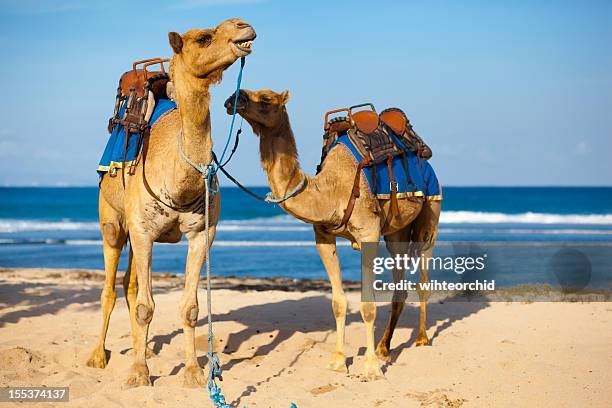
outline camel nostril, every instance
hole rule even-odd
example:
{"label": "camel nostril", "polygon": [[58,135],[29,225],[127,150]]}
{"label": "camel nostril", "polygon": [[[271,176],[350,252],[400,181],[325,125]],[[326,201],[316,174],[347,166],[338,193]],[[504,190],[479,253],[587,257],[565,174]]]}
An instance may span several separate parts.
{"label": "camel nostril", "polygon": [[251,27],[249,26],[251,25],[245,22],[237,22],[236,25],[237,28],[240,29]]}

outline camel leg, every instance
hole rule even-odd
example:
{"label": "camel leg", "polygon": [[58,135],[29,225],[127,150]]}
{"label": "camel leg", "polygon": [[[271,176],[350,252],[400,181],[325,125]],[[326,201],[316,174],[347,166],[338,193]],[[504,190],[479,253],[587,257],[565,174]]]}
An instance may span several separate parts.
{"label": "camel leg", "polygon": [[[382,337],[378,343],[376,353],[379,358],[386,361],[389,357],[391,340],[398,321],[404,307],[407,295],[406,291],[396,291],[393,296],[393,300],[391,304],[391,309],[385,330]],[[407,247],[410,235],[410,225],[398,232],[385,236],[386,245],[389,252],[392,256],[407,253],[408,247]],[[404,270],[393,269],[393,278],[396,283],[403,279],[405,274]]]}
{"label": "camel leg", "polygon": [[[206,233],[203,231],[195,233],[189,233],[186,235],[189,243],[186,266],[184,290],[180,304],[180,314],[183,324],[183,328],[185,343],[185,357],[184,386],[193,388],[206,386],[207,380],[197,360],[195,346],[195,328],[198,318],[199,309],[197,295],[199,279],[205,257],[206,247]],[[208,244],[212,244],[216,229],[212,226],[209,230]]]}
{"label": "camel leg", "polygon": [[[133,250],[130,245],[128,265],[126,272],[123,278],[123,286],[129,311],[131,328],[132,334],[136,332],[136,327],[137,323],[136,318],[136,311],[135,307],[138,287],[137,284],[137,277],[136,268],[134,264]],[[153,357],[155,353],[151,348],[147,346],[146,353],[146,357],[149,358]],[[134,351],[135,352],[137,345],[136,338],[132,335],[133,341]]]}
{"label": "camel leg", "polygon": [[135,347],[134,360],[127,378],[126,387],[135,387],[145,385],[151,385],[148,367],[146,361],[146,348],[149,325],[152,319],[155,307],[152,296],[151,275],[151,264],[153,239],[140,232],[134,232],[130,231],[130,238],[133,251],[134,266],[136,267],[137,281],[138,288],[134,306],[136,318],[136,323],[133,333]]}
{"label": "camel leg", "polygon": [[[424,204],[421,212],[416,219],[413,225],[411,241],[421,246],[420,253],[423,259],[427,259],[431,257],[437,236],[438,225],[441,208],[441,201],[427,201]],[[420,314],[418,334],[416,340],[416,346],[422,346],[430,344],[426,331],[426,311],[429,292],[417,289],[420,303]],[[420,283],[424,283],[429,281],[429,274],[428,265],[426,264],[420,270]]]}
{"label": "camel leg", "polygon": [[347,300],[343,288],[341,270],[336,250],[336,238],[315,226],[314,229],[317,249],[324,266],[327,272],[332,288],[332,309],[336,322],[336,341],[335,350],[331,356],[328,368],[335,371],[347,372],[346,359],[344,352],[345,324],[347,308]]}
{"label": "camel leg", "polygon": [[120,221],[120,214],[104,201],[103,195],[100,195],[100,199],[99,210],[101,229],[103,240],[103,248],[105,271],[105,280],[104,287],[101,294],[102,326],[98,341],[85,365],[96,368],[105,368],[107,364],[107,360],[105,346],[105,341],[108,329],[110,317],[116,301],[115,283],[118,264],[123,246],[127,239],[127,234],[121,225]]}
{"label": "camel leg", "polygon": [[[378,360],[375,353],[374,324],[376,317],[376,310],[377,306],[375,301],[362,299],[360,306],[360,312],[365,325],[366,337],[366,349],[364,367],[364,377],[368,380],[374,380],[380,378],[382,374]],[[367,259],[362,262],[362,297],[364,294],[364,288],[372,288],[373,278],[373,259]],[[360,240],[360,247],[363,251],[363,243],[367,242],[372,243],[378,243],[381,235],[371,235]]]}

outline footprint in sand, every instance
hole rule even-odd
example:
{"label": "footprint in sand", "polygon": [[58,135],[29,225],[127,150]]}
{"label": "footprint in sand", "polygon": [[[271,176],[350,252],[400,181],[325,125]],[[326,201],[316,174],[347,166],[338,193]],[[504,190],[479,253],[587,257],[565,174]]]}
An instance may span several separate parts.
{"label": "footprint in sand", "polygon": [[327,393],[335,390],[337,387],[331,384],[321,386],[317,387],[310,390],[310,393],[315,396]]}
{"label": "footprint in sand", "polygon": [[455,393],[448,389],[436,389],[436,390],[425,392],[415,392],[407,393],[406,396],[417,400],[422,407],[456,408],[461,407],[468,400],[454,395]]}

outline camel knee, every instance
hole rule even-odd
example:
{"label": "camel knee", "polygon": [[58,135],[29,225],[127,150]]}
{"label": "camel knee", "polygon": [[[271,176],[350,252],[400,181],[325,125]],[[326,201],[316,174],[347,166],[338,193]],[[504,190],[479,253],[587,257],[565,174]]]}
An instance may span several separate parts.
{"label": "camel knee", "polygon": [[199,308],[197,304],[189,304],[182,308],[181,312],[184,324],[190,327],[195,327],[198,319]]}
{"label": "camel knee", "polygon": [[333,298],[332,301],[332,307],[333,313],[336,318],[342,317],[346,315],[347,306],[347,302],[346,298],[343,294],[342,296],[338,296]]}
{"label": "camel knee", "polygon": [[419,301],[422,302],[427,303],[429,299],[430,293],[430,291],[422,290],[417,290],[418,298],[419,296]]}
{"label": "camel knee", "polygon": [[136,310],[136,317],[138,324],[142,325],[146,325],[150,323],[152,319],[153,315],[153,307],[142,303],[141,303],[137,305]]}
{"label": "camel knee", "polygon": [[109,301],[114,304],[114,303],[116,299],[116,293],[114,289],[114,287],[106,286],[105,286],[101,294],[101,302],[104,303],[109,302]]}
{"label": "camel knee", "polygon": [[106,241],[110,246],[115,247],[122,245],[120,242],[120,231],[118,226],[112,223],[104,223],[102,227],[102,232],[103,236]]}
{"label": "camel knee", "polygon": [[361,315],[364,322],[372,322],[375,320],[376,316],[376,303],[372,302],[362,302],[360,308]]}

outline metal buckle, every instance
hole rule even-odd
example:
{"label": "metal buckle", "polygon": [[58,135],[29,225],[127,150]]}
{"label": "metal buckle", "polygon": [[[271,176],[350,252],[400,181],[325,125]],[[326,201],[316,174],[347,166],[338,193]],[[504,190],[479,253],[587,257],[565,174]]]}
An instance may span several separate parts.
{"label": "metal buckle", "polygon": [[399,191],[399,187],[398,182],[389,182],[390,190],[390,191],[394,191],[393,189],[393,185],[395,185],[395,190],[396,192]]}

